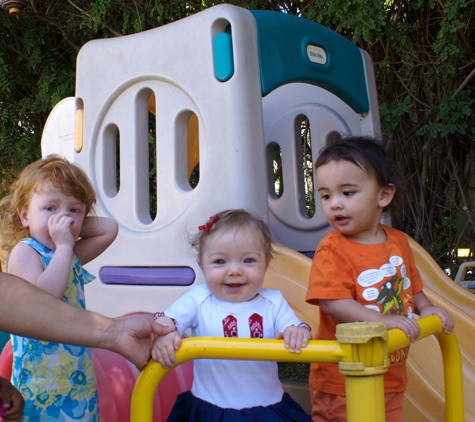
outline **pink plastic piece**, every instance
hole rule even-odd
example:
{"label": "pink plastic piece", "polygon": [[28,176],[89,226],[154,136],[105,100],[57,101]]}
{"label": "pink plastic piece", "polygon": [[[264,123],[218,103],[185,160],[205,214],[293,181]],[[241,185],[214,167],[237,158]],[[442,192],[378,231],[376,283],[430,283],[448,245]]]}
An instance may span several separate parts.
{"label": "pink plastic piece", "polygon": [[[139,371],[133,365],[120,355],[103,349],[92,349],[93,363],[98,387],[100,411],[103,422],[130,422],[130,408],[132,391]],[[168,373],[157,390],[154,403],[154,422],[165,422],[178,394],[191,389],[193,377],[193,362],[190,361],[180,365]],[[10,379],[13,360],[11,340],[6,345],[0,357],[0,376]],[[0,415],[4,409],[0,409]]]}

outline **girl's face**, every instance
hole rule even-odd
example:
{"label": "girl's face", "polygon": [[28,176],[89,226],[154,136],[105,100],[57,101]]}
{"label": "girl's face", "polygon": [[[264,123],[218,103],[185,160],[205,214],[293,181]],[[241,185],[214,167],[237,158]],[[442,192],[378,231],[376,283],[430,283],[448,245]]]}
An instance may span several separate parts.
{"label": "girl's face", "polygon": [[29,229],[30,236],[51,250],[55,250],[55,244],[50,234],[50,231],[54,225],[64,224],[70,231],[73,238],[78,239],[85,216],[85,205],[78,199],[73,196],[65,195],[62,191],[46,183],[38,186],[37,191],[32,193],[27,210],[17,210],[23,225]]}
{"label": "girl's face", "polygon": [[385,240],[385,235],[380,226],[379,222],[384,208],[390,204],[395,192],[395,187],[380,187],[374,178],[363,169],[348,161],[331,161],[323,165],[316,170],[316,179],[325,217],[333,228],[339,231],[347,237],[362,243],[380,243]]}
{"label": "girl's face", "polygon": [[207,286],[213,295],[220,300],[231,302],[241,302],[253,299],[258,293],[263,285],[265,273],[268,267],[268,262],[264,248],[263,240],[252,228],[248,227],[230,231],[219,231],[207,237],[201,249],[201,256],[198,262],[203,272]]}

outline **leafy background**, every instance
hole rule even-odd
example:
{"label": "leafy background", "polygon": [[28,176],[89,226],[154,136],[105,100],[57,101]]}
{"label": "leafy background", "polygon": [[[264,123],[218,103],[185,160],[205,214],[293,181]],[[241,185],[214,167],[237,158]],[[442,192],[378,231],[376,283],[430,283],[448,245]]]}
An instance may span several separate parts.
{"label": "leafy background", "polygon": [[[475,0],[443,0],[379,1],[375,0],[281,1],[266,0],[236,1],[225,2],[251,9],[266,9],[299,15],[328,27],[348,38],[370,54],[374,62],[384,143],[405,179],[406,194],[400,208],[392,216],[394,226],[414,237],[447,272],[456,267],[459,261],[455,252],[457,248],[468,247],[475,251],[474,213],[475,197],[475,56],[474,52]],[[2,11],[0,17],[0,187],[6,187],[22,167],[40,157],[40,136],[50,110],[63,98],[74,95],[75,62],[78,51],[84,43],[92,39],[116,37],[139,32],[167,24],[222,2],[167,0],[99,0],[95,1],[75,0],[31,0],[20,16],[12,18]]]}

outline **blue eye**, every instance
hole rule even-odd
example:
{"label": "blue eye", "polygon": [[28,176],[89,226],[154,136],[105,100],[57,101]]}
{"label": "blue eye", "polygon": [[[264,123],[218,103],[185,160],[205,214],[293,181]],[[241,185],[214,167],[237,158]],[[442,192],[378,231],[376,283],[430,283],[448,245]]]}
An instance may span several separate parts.
{"label": "blue eye", "polygon": [[69,212],[73,213],[77,213],[79,211],[75,208],[73,208],[69,210],[71,211]]}
{"label": "blue eye", "polygon": [[220,265],[225,264],[225,260],[223,259],[218,259],[214,261],[215,264],[219,264]]}
{"label": "blue eye", "polygon": [[246,258],[245,260],[244,258],[244,263],[246,263],[246,264],[255,262],[256,261],[252,258]]}

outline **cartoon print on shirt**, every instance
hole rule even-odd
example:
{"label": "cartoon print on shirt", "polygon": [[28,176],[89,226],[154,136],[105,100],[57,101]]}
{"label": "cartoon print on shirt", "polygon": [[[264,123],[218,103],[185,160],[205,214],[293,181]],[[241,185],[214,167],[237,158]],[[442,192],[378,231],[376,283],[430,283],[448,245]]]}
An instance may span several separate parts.
{"label": "cartoon print on shirt", "polygon": [[393,278],[385,283],[381,286],[381,290],[376,300],[376,302],[382,305],[382,313],[387,315],[388,311],[392,314],[400,314],[404,312],[404,305],[400,297],[403,285],[403,279],[401,278],[398,279],[398,276],[394,276]]}
{"label": "cartoon print on shirt", "polygon": [[[263,317],[256,312],[249,317],[248,321],[250,333],[250,338],[264,338],[263,321]],[[222,320],[224,337],[239,337],[238,332],[238,322],[235,316],[229,315]]]}
{"label": "cartoon print on shirt", "polygon": [[263,317],[256,313],[253,313],[249,318],[250,338],[263,338],[264,335],[263,330]]}
{"label": "cartoon print on shirt", "polygon": [[410,279],[406,276],[406,267],[402,258],[398,256],[391,256],[388,262],[380,266],[379,269],[367,269],[361,272],[357,278],[357,283],[365,289],[360,294],[369,304],[364,306],[384,314],[403,315],[412,314],[412,297],[405,291],[410,288],[411,283]]}
{"label": "cartoon print on shirt", "polygon": [[224,337],[238,337],[238,333],[237,320],[233,315],[229,315],[223,319],[222,324],[223,322],[223,327]]}

